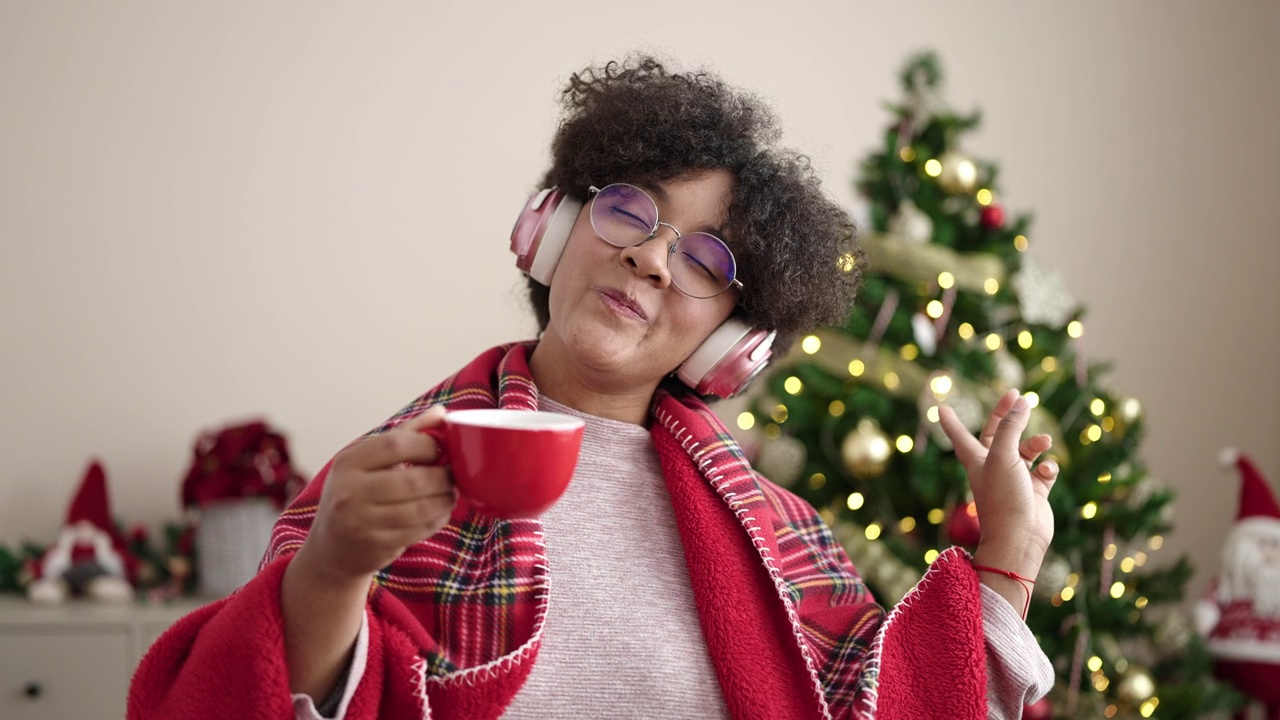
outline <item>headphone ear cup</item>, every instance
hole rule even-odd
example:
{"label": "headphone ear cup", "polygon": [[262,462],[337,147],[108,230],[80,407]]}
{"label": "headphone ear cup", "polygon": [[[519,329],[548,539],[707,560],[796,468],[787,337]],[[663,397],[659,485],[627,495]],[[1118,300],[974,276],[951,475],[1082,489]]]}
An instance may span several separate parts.
{"label": "headphone ear cup", "polygon": [[511,234],[510,249],[517,257],[516,266],[541,284],[549,286],[574,224],[584,204],[569,196],[560,188],[549,188],[540,191],[532,196],[517,220]]}
{"label": "headphone ear cup", "polygon": [[731,317],[715,330],[677,370],[677,378],[699,393],[727,399],[740,393],[767,365],[771,357],[776,331],[753,328],[740,320]]}

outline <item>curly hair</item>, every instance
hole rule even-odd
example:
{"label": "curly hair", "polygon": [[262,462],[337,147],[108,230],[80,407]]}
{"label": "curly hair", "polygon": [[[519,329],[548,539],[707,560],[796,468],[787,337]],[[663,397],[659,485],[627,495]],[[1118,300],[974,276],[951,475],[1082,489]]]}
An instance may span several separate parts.
{"label": "curly hair", "polygon": [[[773,114],[758,97],[730,87],[708,72],[671,73],[655,58],[643,55],[574,73],[560,97],[565,112],[552,143],[552,163],[543,180],[543,187],[559,186],[570,196],[586,200],[589,186],[618,182],[655,185],[708,170],[725,169],[735,177],[724,233],[734,252],[744,290],[734,314],[753,326],[777,330],[776,352],[784,352],[797,336],[843,320],[850,310],[864,264],[852,220],[842,208],[826,197],[807,156],[774,147],[781,134]],[[529,279],[530,298],[541,330],[549,324],[549,288]]]}

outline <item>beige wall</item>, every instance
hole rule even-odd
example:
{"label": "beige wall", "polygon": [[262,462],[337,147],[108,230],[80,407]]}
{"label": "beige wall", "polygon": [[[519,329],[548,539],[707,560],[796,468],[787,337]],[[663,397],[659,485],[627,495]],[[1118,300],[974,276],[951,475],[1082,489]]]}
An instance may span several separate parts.
{"label": "beige wall", "polygon": [[117,516],[154,523],[177,515],[177,482],[199,428],[261,413],[290,432],[301,466],[314,472],[332,453],[484,347],[532,331],[506,245],[513,217],[542,169],[555,116],[554,95],[569,71],[638,46],[717,66],[732,82],[756,89],[776,104],[794,144],[813,155],[835,195],[853,204],[849,183],[856,158],[878,142],[898,68],[909,51],[934,46],[947,61],[953,102],[985,110],[986,128],[967,149],[1002,162],[1007,204],[1037,212],[1033,249],[1090,308],[1087,340],[1092,357],[1116,361],[1115,385],[1143,400],[1151,422],[1144,455],[1158,477],[1181,492],[1172,550],[1192,549],[1200,565],[1212,566],[1238,490],[1214,465],[1220,446],[1242,446],[1280,481],[1280,339],[1280,220],[1280,83],[1280,5],[1260,2],[919,3],[658,1],[630,3],[386,3],[1,3],[0,21],[0,542],[50,538],[88,456],[106,459]]}

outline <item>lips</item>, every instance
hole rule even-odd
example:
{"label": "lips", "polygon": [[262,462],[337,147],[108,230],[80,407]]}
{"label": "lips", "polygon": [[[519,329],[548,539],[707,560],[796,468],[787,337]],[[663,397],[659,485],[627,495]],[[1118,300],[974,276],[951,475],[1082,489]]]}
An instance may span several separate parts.
{"label": "lips", "polygon": [[648,322],[648,317],[638,301],[619,289],[608,287],[603,287],[595,289],[605,300],[609,304],[621,313],[634,315],[641,321]]}

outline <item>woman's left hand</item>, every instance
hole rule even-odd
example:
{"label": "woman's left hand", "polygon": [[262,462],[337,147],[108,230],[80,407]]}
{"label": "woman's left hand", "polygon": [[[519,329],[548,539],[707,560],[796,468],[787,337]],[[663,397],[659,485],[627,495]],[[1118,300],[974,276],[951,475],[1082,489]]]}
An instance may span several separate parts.
{"label": "woman's left hand", "polygon": [[1054,526],[1052,511],[1047,498],[1060,470],[1052,459],[1033,466],[1038,457],[1051,447],[1051,437],[1041,434],[1019,441],[1030,420],[1030,409],[1025,398],[1011,389],[1000,398],[977,438],[972,435],[949,407],[940,408],[941,425],[954,445],[958,458],[966,469],[979,520],[981,538],[975,559],[984,554],[1003,568],[1034,579],[1052,538]]}

